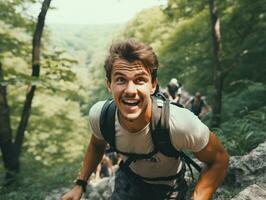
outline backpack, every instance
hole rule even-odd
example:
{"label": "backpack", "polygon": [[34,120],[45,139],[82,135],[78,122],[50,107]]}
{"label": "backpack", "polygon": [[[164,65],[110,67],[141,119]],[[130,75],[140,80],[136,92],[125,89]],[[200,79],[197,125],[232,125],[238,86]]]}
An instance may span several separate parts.
{"label": "backpack", "polygon": [[[168,99],[160,92],[156,92],[152,97],[153,104],[152,111],[152,115],[150,124],[151,130],[151,135],[154,146],[154,150],[147,154],[138,154],[119,151],[116,147],[115,136],[115,122],[116,106],[114,100],[110,99],[105,102],[101,111],[100,120],[100,128],[102,135],[107,143],[109,143],[111,150],[126,156],[128,157],[126,161],[120,163],[120,167],[128,172],[134,176],[141,179],[149,181],[164,181],[176,179],[180,177],[184,176],[185,170],[185,164],[189,167],[193,180],[194,179],[191,167],[191,164],[197,171],[201,172],[201,167],[181,150],[177,150],[172,146],[170,138],[169,115],[169,109],[170,103]],[[152,178],[139,176],[129,169],[129,165],[133,162],[137,160],[144,159],[149,159],[158,152],[160,152],[166,156],[170,157],[179,158],[181,159],[183,166],[179,173],[171,176],[165,177],[156,177]]]}

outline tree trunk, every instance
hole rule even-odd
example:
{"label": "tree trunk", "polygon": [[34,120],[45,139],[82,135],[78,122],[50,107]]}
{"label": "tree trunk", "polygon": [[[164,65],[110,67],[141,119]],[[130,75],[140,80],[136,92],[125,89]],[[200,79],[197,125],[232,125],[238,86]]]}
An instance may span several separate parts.
{"label": "tree trunk", "polygon": [[214,0],[209,0],[209,5],[211,21],[212,36],[213,42],[214,65],[213,79],[214,87],[214,99],[212,107],[213,112],[211,122],[211,127],[216,128],[220,126],[221,117],[222,99],[223,79],[224,81],[223,67],[222,69],[221,63],[222,45],[220,31],[220,22],[217,11],[217,8],[214,2]]}
{"label": "tree trunk", "polygon": [[14,145],[12,141],[12,131],[10,121],[10,116],[8,103],[7,98],[7,93],[6,91],[7,87],[4,81],[3,75],[2,64],[1,62],[0,64],[0,146],[2,154],[3,161],[5,169],[7,170],[5,180],[5,184],[9,184],[13,180],[14,176],[19,170],[19,164],[18,159],[15,154],[15,149]]}
{"label": "tree trunk", "polygon": [[[33,47],[32,52],[32,77],[39,77],[40,69],[40,56],[41,38],[43,30],[45,19],[46,14],[50,5],[51,0],[44,0],[42,6],[40,14],[39,13],[37,25],[35,30],[32,42]],[[21,116],[21,120],[16,134],[15,143],[17,157],[19,157],[21,150],[25,133],[25,132],[28,122],[31,110],[31,106],[33,97],[36,89],[36,85],[35,83],[31,83],[28,88],[26,98]]]}

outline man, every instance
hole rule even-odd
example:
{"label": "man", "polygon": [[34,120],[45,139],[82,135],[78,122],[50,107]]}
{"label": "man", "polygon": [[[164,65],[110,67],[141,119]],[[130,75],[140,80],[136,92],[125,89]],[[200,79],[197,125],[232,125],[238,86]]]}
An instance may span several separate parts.
{"label": "man", "polygon": [[176,78],[172,78],[169,82],[167,86],[167,90],[169,98],[174,102],[178,102],[179,103],[181,95],[182,85]]}
{"label": "man", "polygon": [[187,103],[186,101],[185,107],[187,108],[197,116],[200,118],[198,119],[200,119],[206,115],[209,111],[209,107],[206,102],[202,99],[201,94],[198,92],[196,92],[194,96],[195,97],[190,98],[188,101]]}
{"label": "man", "polygon": [[170,100],[170,102],[173,104],[177,104],[175,105],[180,106],[181,90],[182,85],[181,84],[176,78],[172,78],[168,84],[167,87],[166,91],[162,93]]}
{"label": "man", "polygon": [[[157,58],[150,46],[130,40],[112,45],[110,49],[110,53],[105,62],[105,67],[107,82],[107,87],[113,98],[117,109],[115,120],[115,140],[117,149],[121,152],[139,154],[149,154],[154,148],[150,126],[153,107],[153,102],[150,96],[156,91],[158,62]],[[170,113],[169,117],[171,142],[176,149],[190,149],[198,159],[206,164],[207,168],[202,173],[195,187],[192,197],[195,200],[204,200],[211,199],[212,195],[223,180],[225,176],[228,164],[228,154],[213,133],[194,115],[186,109],[178,107],[174,105],[170,105]],[[112,200],[162,199],[185,199],[179,196],[185,188],[183,181],[171,180],[164,180],[164,177],[170,177],[182,170],[182,161],[178,158],[172,158],[165,156],[162,152],[158,152],[149,159],[136,160],[128,165],[129,170],[119,169],[116,174],[115,185],[114,191],[111,197]],[[76,186],[69,192],[62,197],[62,200],[75,200],[79,199],[84,191],[88,178],[101,160],[106,146],[106,143],[100,129],[100,116],[104,102],[101,101],[95,104],[91,109],[89,114],[91,127],[93,132],[90,143],[88,147]],[[128,156],[123,155],[123,160],[126,164]],[[145,181],[137,177],[146,177]]]}

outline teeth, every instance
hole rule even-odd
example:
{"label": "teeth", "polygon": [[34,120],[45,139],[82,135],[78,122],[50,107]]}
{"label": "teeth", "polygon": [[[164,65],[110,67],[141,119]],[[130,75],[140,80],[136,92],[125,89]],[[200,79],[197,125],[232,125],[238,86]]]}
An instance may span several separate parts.
{"label": "teeth", "polygon": [[137,103],[139,101],[133,100],[124,100],[124,102],[129,103]]}
{"label": "teeth", "polygon": [[123,99],[123,102],[126,104],[130,106],[134,106],[138,105],[139,101],[138,100],[128,99]]}

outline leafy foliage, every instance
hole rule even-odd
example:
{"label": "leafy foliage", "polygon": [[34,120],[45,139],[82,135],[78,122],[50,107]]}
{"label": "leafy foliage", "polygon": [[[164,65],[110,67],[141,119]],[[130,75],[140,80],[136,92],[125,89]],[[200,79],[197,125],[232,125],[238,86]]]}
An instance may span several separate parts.
{"label": "leafy foliage", "polygon": [[177,21],[193,17],[194,14],[200,12],[204,9],[207,4],[207,2],[205,1],[199,1],[183,0],[168,0],[168,4],[167,4],[166,8],[163,9],[164,13],[172,20],[176,20]]}
{"label": "leafy foliage", "polygon": [[35,23],[30,18],[25,16],[23,10],[24,6],[28,4],[33,1],[27,0],[21,0],[19,1],[0,1],[0,25],[1,29],[0,34],[0,60],[3,56],[3,53],[10,52],[14,55],[18,55],[25,54],[29,52],[29,46],[27,42],[27,34],[31,34]]}
{"label": "leafy foliage", "polygon": [[[160,63],[159,74],[160,85],[165,86],[171,78],[175,77],[181,81],[185,89],[192,93],[199,91],[208,97],[208,103],[212,103],[213,88],[212,83],[212,53],[210,23],[208,8],[204,1],[169,0],[167,7],[163,9],[155,8],[145,10],[139,13],[125,27],[121,25],[93,26],[70,26],[54,25],[49,27],[44,38],[40,80],[31,79],[30,58],[32,28],[34,24],[31,17],[24,14],[25,5],[36,2],[28,0],[18,0],[16,1],[0,1],[0,61],[3,65],[5,85],[8,84],[8,98],[13,129],[17,127],[28,83],[38,84],[33,104],[31,116],[25,139],[22,161],[21,179],[14,191],[8,189],[0,188],[0,199],[42,199],[53,189],[72,184],[74,177],[78,172],[82,155],[90,137],[87,125],[87,114],[90,108],[96,101],[105,99],[109,96],[105,86],[105,74],[103,68],[104,59],[112,39],[136,38],[141,41],[151,44],[159,56]],[[227,0],[218,3],[221,19],[221,27],[223,50],[222,63],[228,71],[228,75],[225,80],[223,101],[221,129],[215,131],[232,155],[243,155],[255,147],[266,138],[265,102],[266,94],[264,77],[266,73],[265,62],[266,45],[265,32],[266,5],[263,1],[233,0]],[[208,125],[208,117],[205,121]],[[0,172],[4,168],[0,166]]]}
{"label": "leafy foliage", "polygon": [[229,150],[232,155],[242,155],[256,147],[260,143],[264,141],[266,137],[265,121],[265,102],[262,101],[262,99],[266,98],[266,94],[265,85],[261,83],[257,83],[248,81],[243,81],[234,84],[240,84],[246,87],[244,89],[235,91],[228,94],[224,97],[224,109],[230,111],[224,114],[224,122],[221,127],[222,127],[222,135],[224,135],[223,139]]}
{"label": "leafy foliage", "polygon": [[[54,165],[53,167],[44,165],[39,161],[36,161],[31,155],[27,154],[22,157],[22,169],[19,175],[18,180],[19,180],[16,184],[11,187],[7,188],[0,186],[0,199],[21,200],[29,200],[44,199],[49,195],[50,195],[52,190],[56,188],[72,185],[76,177],[73,175],[77,174],[81,164],[82,157],[78,157],[72,162],[68,162],[63,165]],[[0,179],[3,179],[3,173],[0,173]],[[0,171],[4,171],[1,165],[0,166]]]}
{"label": "leafy foliage", "polygon": [[[81,88],[77,82],[77,75],[73,68],[78,62],[66,55],[61,51],[52,51],[47,47],[48,35],[43,39],[45,49],[41,59],[41,79],[32,78],[30,66],[31,55],[29,53],[31,49],[31,39],[32,29],[27,26],[34,24],[29,17],[28,17],[21,11],[17,14],[17,10],[23,9],[24,3],[29,3],[32,1],[10,1],[4,2],[0,2],[11,7],[4,11],[0,19],[1,33],[6,37],[1,37],[0,43],[6,46],[1,46],[0,53],[0,61],[2,64],[4,73],[3,84],[7,85],[8,102],[10,109],[11,125],[14,133],[16,133],[16,129],[20,120],[21,113],[28,85],[33,84],[37,85],[38,90],[34,100],[30,122],[26,132],[26,141],[24,145],[25,150],[29,155],[33,155],[35,159],[44,164],[51,166],[64,161],[66,159],[72,160],[80,154],[84,147],[86,141],[84,137],[89,138],[87,131],[87,121],[85,117],[80,114],[79,104],[79,100],[85,97],[82,91],[76,92]],[[15,27],[19,16],[21,19],[21,26]],[[6,19],[7,14],[15,14],[14,18]],[[76,143],[71,142],[76,141]]]}
{"label": "leafy foliage", "polygon": [[148,9],[141,12],[130,21],[124,29],[124,31],[122,34],[123,38],[136,38],[141,41],[150,44],[156,49],[161,46],[164,40],[169,36],[169,32],[171,32],[174,27],[174,23],[172,23],[166,20],[166,17],[161,10],[157,7],[149,9]]}

